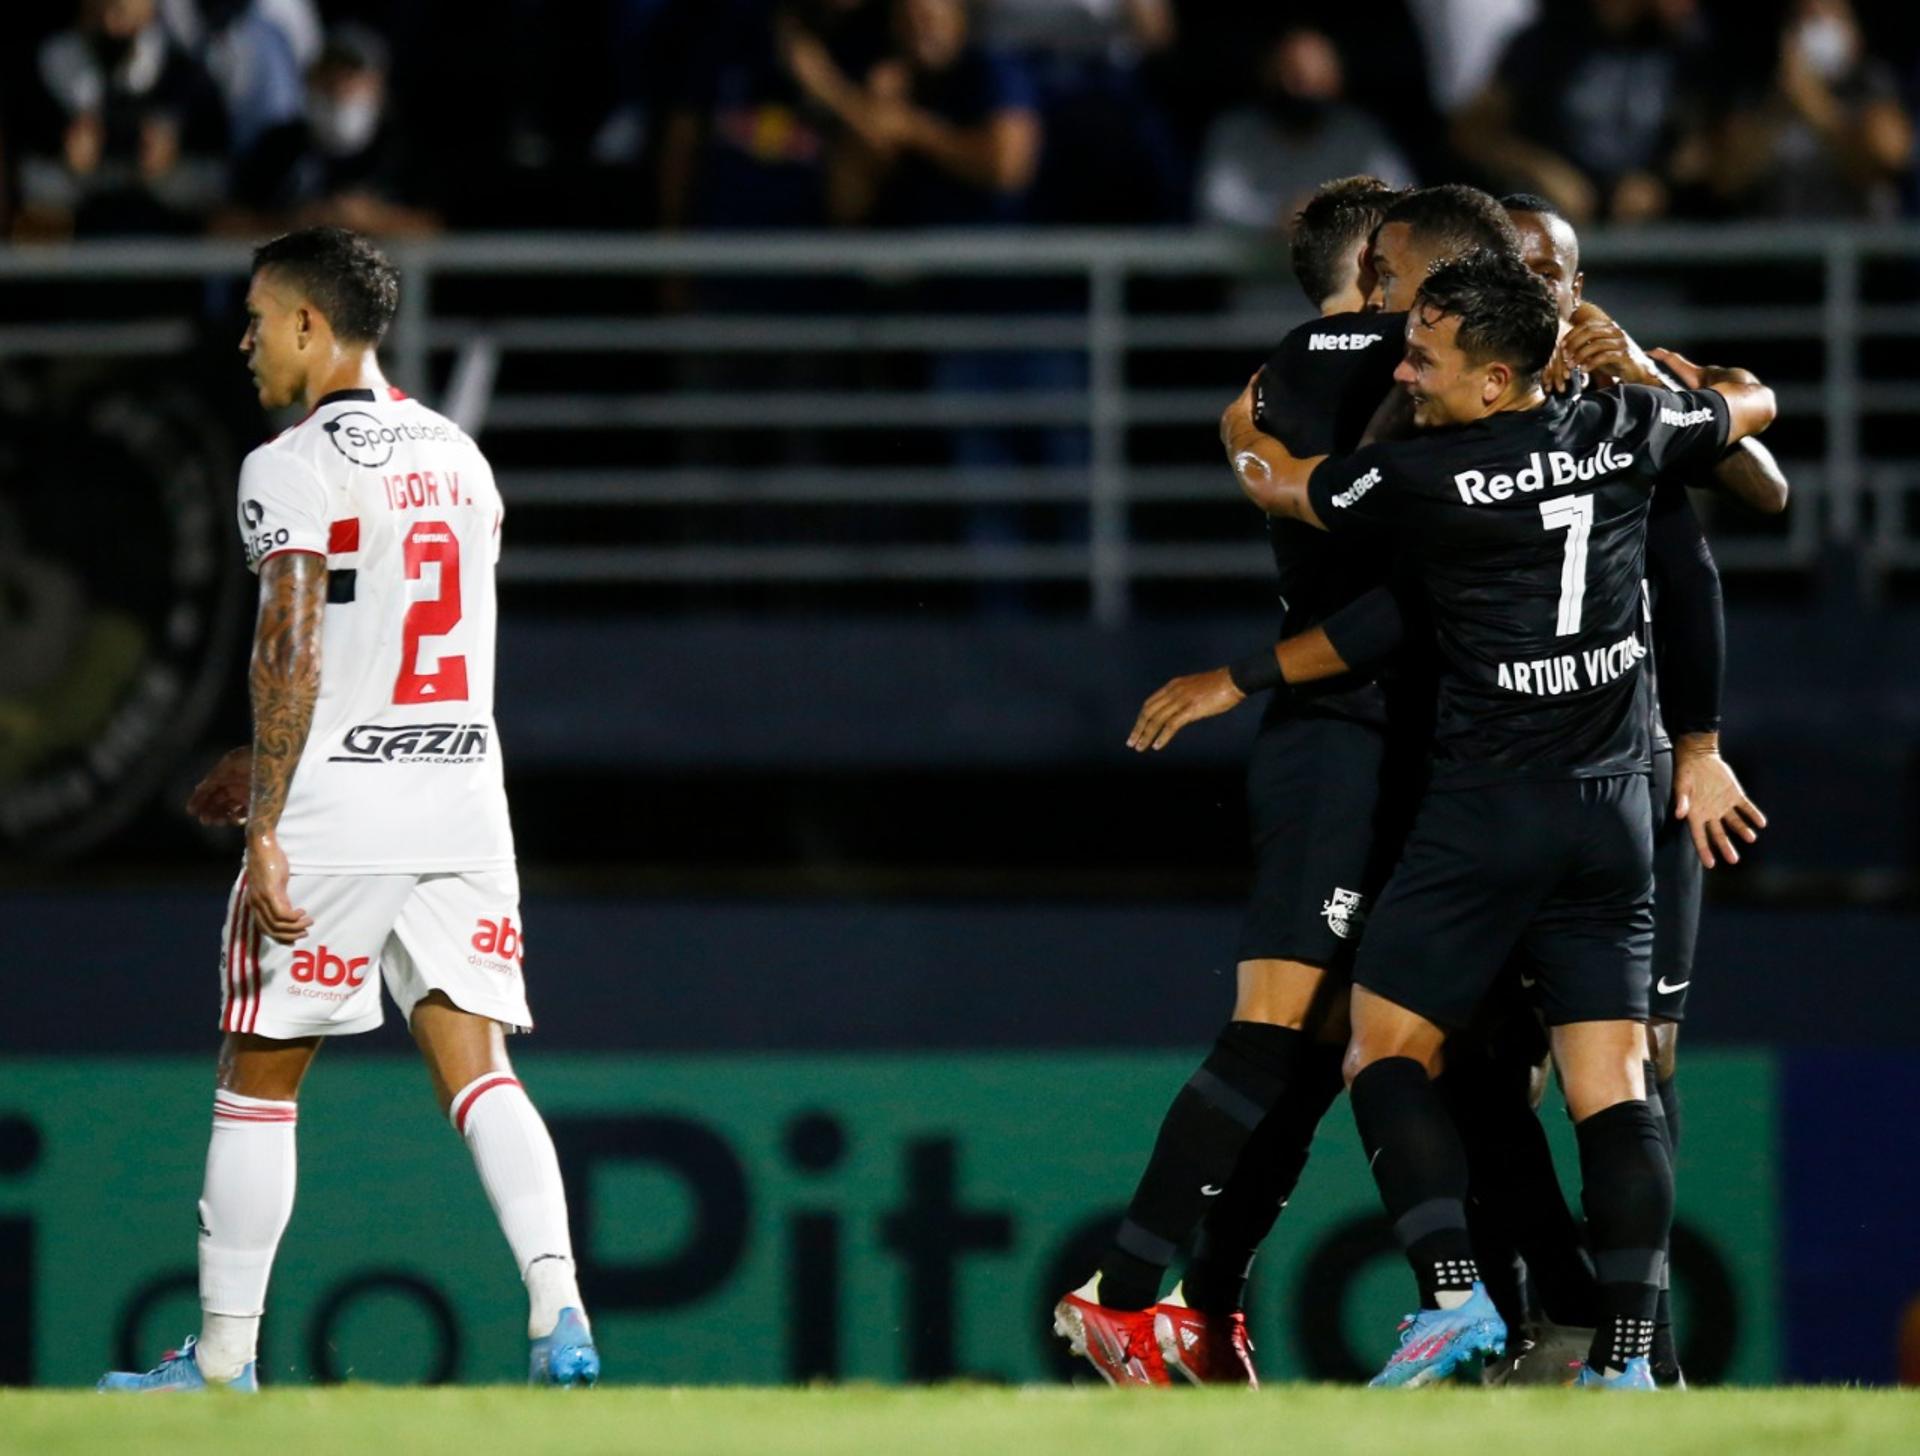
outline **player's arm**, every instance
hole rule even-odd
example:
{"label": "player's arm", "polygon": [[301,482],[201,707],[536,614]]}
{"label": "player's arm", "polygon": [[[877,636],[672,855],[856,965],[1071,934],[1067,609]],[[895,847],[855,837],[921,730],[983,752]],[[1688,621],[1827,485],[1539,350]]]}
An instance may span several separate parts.
{"label": "player's arm", "polygon": [[1254,416],[1255,377],[1223,413],[1220,422],[1220,438],[1243,494],[1266,514],[1294,519],[1321,529],[1326,529],[1307,498],[1307,484],[1323,456],[1302,460],[1291,455],[1280,441],[1260,430]]}
{"label": "player's arm", "polygon": [[1740,440],[1714,467],[1713,476],[1721,491],[1760,514],[1779,514],[1785,510],[1790,496],[1790,483],[1770,449],[1759,438],[1749,437]]}
{"label": "player's arm", "polygon": [[[1590,301],[1583,301],[1575,312],[1571,327],[1556,355],[1555,364],[1564,370],[1579,366],[1599,379],[1666,388],[1693,387],[1661,367],[1660,359],[1670,357],[1663,349],[1646,354],[1606,312]],[[1716,485],[1733,499],[1762,514],[1778,514],[1786,508],[1790,492],[1789,482],[1769,449],[1756,438],[1738,439],[1712,470]],[[1700,375],[1730,375],[1752,380],[1752,375],[1736,370],[1703,370]]]}
{"label": "player's arm", "polygon": [[320,688],[321,634],[328,574],[324,555],[295,549],[270,556],[260,564],[260,600],[248,680],[254,723],[247,827],[247,897],[259,928],[278,942],[292,943],[311,926],[311,919],[288,900],[288,862],[278,843],[277,830],[294,773],[306,745]]}
{"label": "player's arm", "polygon": [[1322,680],[1378,665],[1395,652],[1405,637],[1405,620],[1397,598],[1389,588],[1379,587],[1362,595],[1316,626],[1278,642],[1228,666],[1171,680],[1145,702],[1128,737],[1128,746],[1140,752],[1162,749],[1188,724],[1226,713],[1254,694]]}
{"label": "player's arm", "polygon": [[1686,821],[1703,865],[1713,868],[1716,853],[1730,864],[1739,862],[1735,838],[1753,843],[1766,822],[1718,751],[1725,672],[1725,637],[1723,604],[1718,570],[1684,486],[1666,481],[1656,488],[1647,537],[1647,572],[1656,589],[1655,620],[1663,706],[1675,745],[1675,817]]}

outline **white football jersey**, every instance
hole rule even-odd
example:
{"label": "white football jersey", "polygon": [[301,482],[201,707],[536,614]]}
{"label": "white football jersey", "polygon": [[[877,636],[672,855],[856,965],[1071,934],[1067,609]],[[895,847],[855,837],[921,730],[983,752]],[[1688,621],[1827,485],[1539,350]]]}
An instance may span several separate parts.
{"label": "white football jersey", "polygon": [[393,388],[329,393],[300,423],[248,454],[240,474],[238,511],[248,567],[288,550],[324,554],[329,570],[318,701],[304,752],[291,782],[278,836],[294,873],[421,873],[511,866],[513,847],[494,715],[496,608],[494,573],[504,510],[490,467],[475,443],[450,421]]}

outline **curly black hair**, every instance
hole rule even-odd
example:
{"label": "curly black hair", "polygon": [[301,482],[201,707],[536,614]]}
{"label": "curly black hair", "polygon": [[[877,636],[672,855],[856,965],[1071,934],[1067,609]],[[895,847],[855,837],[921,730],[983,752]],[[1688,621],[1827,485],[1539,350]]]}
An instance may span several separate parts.
{"label": "curly black hair", "polygon": [[1510,365],[1523,380],[1537,376],[1550,360],[1557,344],[1559,319],[1552,291],[1516,258],[1484,249],[1440,265],[1424,280],[1414,300],[1415,312],[1459,319],[1456,341],[1469,360],[1480,363],[1497,360]]}
{"label": "curly black hair", "polygon": [[1296,278],[1311,303],[1318,307],[1346,284],[1345,270],[1357,247],[1377,229],[1391,204],[1403,194],[1375,176],[1363,174],[1335,179],[1322,184],[1293,218],[1291,233],[1291,263]]}
{"label": "curly black hair", "polygon": [[1450,183],[1408,191],[1386,211],[1381,224],[1407,223],[1416,235],[1442,245],[1434,250],[1444,255],[1457,255],[1482,249],[1518,257],[1522,247],[1520,236],[1504,207],[1490,194],[1466,184]]}
{"label": "curly black hair", "polygon": [[378,345],[397,311],[400,278],[394,266],[370,240],[345,228],[326,226],[303,229],[282,235],[258,247],[252,255],[252,272],[270,268],[296,286],[327,320],[335,335],[343,341]]}

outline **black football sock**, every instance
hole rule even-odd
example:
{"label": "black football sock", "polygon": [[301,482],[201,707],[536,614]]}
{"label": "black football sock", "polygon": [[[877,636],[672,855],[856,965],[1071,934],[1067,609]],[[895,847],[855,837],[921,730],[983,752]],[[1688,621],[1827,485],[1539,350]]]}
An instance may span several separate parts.
{"label": "black football sock", "polygon": [[1478,1277],[1466,1223],[1467,1159],[1456,1129],[1436,1088],[1420,1064],[1407,1057],[1385,1058],[1366,1067],[1352,1083],[1351,1100],[1362,1143],[1388,1215],[1418,1281],[1422,1307],[1435,1308],[1459,1304]]}
{"label": "black football sock", "polygon": [[1664,1142],[1648,1102],[1637,1100],[1613,1105],[1576,1124],[1583,1178],[1583,1200],[1593,1240],[1601,1319],[1589,1352],[1588,1365],[1597,1371],[1618,1372],[1632,1359],[1649,1355],[1673,1204],[1673,1178]]}
{"label": "black football sock", "polygon": [[[1663,1383],[1671,1383],[1678,1378],[1680,1370],[1676,1339],[1672,1323],[1669,1262],[1662,1270],[1662,1278],[1656,1302],[1654,1335],[1650,1358],[1656,1378]],[[1669,1107],[1677,1111],[1676,1091],[1672,1079],[1656,1083],[1654,1063],[1647,1062],[1644,1068],[1647,1085],[1655,1089],[1657,1095],[1649,1104],[1671,1161],[1675,1151],[1674,1128],[1669,1115]]]}
{"label": "black football sock", "polygon": [[1446,1093],[1468,1154],[1470,1177],[1470,1223],[1481,1268],[1491,1296],[1512,1325],[1511,1307],[1521,1307],[1525,1297],[1516,1280],[1503,1278],[1506,1265],[1517,1257],[1547,1318],[1558,1324],[1592,1328],[1597,1322],[1597,1288],[1583,1238],[1562,1191],[1546,1131],[1530,1102],[1532,1063],[1527,1056],[1507,1051],[1491,1056],[1469,1046],[1452,1059],[1439,1085]]}
{"label": "black football sock", "polygon": [[1681,1103],[1677,1088],[1677,1078],[1671,1078],[1653,1083],[1665,1122],[1667,1141],[1670,1149],[1677,1151],[1681,1138]]}
{"label": "black football sock", "polygon": [[1344,1086],[1340,1069],[1345,1047],[1315,1044],[1303,1049],[1296,1077],[1248,1141],[1225,1191],[1214,1200],[1196,1237],[1194,1251],[1186,1267],[1183,1286],[1188,1305],[1207,1313],[1225,1315],[1244,1308],[1246,1284],[1255,1254],[1290,1199],[1307,1162],[1315,1132]]}
{"label": "black football sock", "polygon": [[1100,1269],[1099,1299],[1103,1305],[1123,1309],[1144,1309],[1157,1301],[1165,1271],[1231,1179],[1247,1141],[1281,1097],[1307,1042],[1302,1031],[1257,1022],[1229,1022],[1209,1055],[1177,1095],[1162,1124],[1150,1160]]}

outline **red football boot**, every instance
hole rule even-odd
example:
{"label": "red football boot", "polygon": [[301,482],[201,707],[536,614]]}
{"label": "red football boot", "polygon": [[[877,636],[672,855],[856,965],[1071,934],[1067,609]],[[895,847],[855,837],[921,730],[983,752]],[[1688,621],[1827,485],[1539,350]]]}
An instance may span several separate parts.
{"label": "red football boot", "polygon": [[1155,1307],[1154,1334],[1164,1367],[1196,1385],[1222,1385],[1256,1389],[1260,1388],[1252,1359],[1252,1347],[1243,1313],[1236,1311],[1227,1316],[1209,1315],[1187,1306],[1178,1287],[1170,1298]]}
{"label": "red football boot", "polygon": [[1068,1341],[1074,1354],[1085,1357],[1108,1383],[1117,1386],[1166,1387],[1172,1385],[1154,1337],[1155,1308],[1135,1311],[1108,1308],[1097,1304],[1097,1276],[1080,1289],[1064,1296],[1055,1307],[1054,1329],[1057,1334]]}

